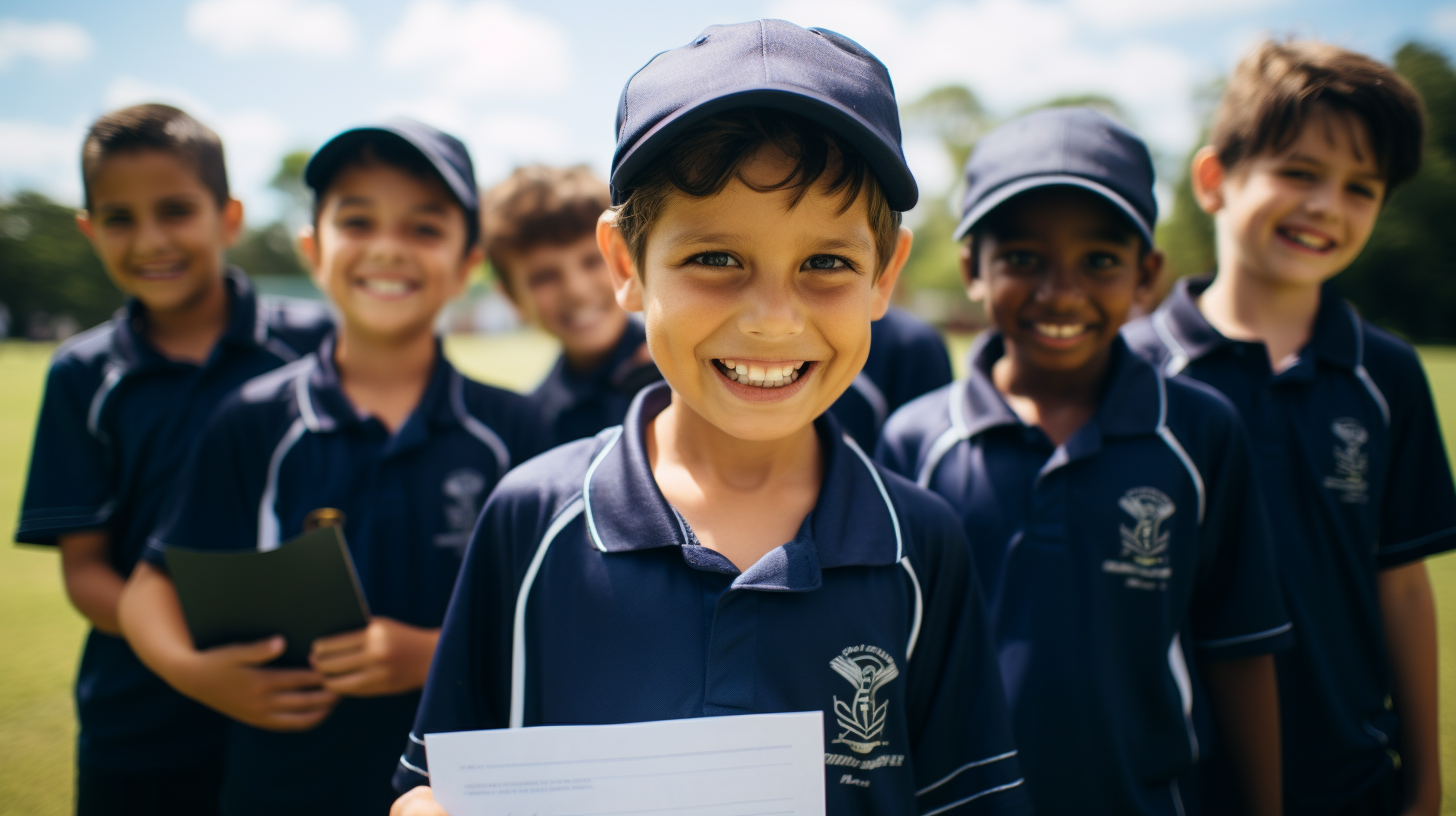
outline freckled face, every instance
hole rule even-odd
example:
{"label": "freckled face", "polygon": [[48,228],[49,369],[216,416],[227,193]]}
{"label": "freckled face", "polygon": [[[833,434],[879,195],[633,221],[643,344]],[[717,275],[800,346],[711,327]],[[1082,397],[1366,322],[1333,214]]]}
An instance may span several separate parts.
{"label": "freckled face", "polygon": [[1072,187],[1049,187],[1033,190],[1010,199],[993,213],[991,222],[979,241],[978,278],[971,282],[972,299],[985,299],[990,317],[1005,337],[1008,355],[1027,370],[1073,372],[1104,364],[1110,347],[1135,301],[1151,286],[1160,259],[1151,254],[1140,263],[1141,238],[1117,208],[1096,193]]}
{"label": "freckled face", "polygon": [[384,164],[371,163],[342,168],[327,189],[311,257],[315,280],[336,307],[349,330],[380,338],[403,338],[432,330],[441,307],[464,288],[479,251],[465,255],[465,214],[440,181],[419,178]]}
{"label": "freckled face", "polygon": [[514,299],[524,318],[536,323],[560,340],[568,357],[592,358],[609,352],[622,333],[628,315],[616,303],[612,283],[594,235],[588,234],[573,242],[562,245],[540,245],[512,258],[506,274],[510,274]]}
{"label": "freckled face", "polygon": [[[660,371],[675,391],[675,400],[734,438],[759,441],[782,439],[806,427],[839,397],[863,367],[870,347],[870,323],[885,313],[898,265],[876,278],[877,257],[864,196],[842,213],[842,199],[816,186],[791,208],[791,192],[757,192],[736,178],[719,194],[703,198],[672,196],[648,237],[640,290],[649,346]],[[755,186],[769,186],[786,176],[793,164],[781,152],[765,150],[745,165],[740,174]]]}
{"label": "freckled face", "polygon": [[89,237],[109,277],[120,290],[136,298],[152,312],[168,312],[186,308],[204,299],[221,281],[224,250],[235,241],[242,222],[241,204],[232,200],[220,209],[211,191],[201,181],[194,166],[164,151],[139,149],[107,157],[90,183],[91,210],[79,220],[82,231]]}
{"label": "freckled face", "polygon": [[1223,204],[1216,214],[1220,232],[1220,255],[1232,255],[1247,272],[1279,284],[1312,285],[1326,281],[1352,263],[1369,238],[1385,194],[1385,184],[1371,148],[1365,126],[1355,117],[1325,109],[1309,118],[1298,139],[1282,153],[1257,155],[1225,177],[1219,189]]}

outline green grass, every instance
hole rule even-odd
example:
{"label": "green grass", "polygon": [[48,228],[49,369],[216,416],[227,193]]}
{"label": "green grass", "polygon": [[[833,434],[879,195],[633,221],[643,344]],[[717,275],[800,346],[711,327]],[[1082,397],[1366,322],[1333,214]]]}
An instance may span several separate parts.
{"label": "green grass", "polygon": [[[42,816],[70,813],[75,729],[70,689],[86,626],[64,597],[56,554],[38,547],[0,547],[0,643],[5,647],[0,661],[0,776],[0,813]],[[50,347],[9,342],[0,344],[0,531],[13,531]],[[447,354],[464,371],[487,382],[527,390],[543,375],[556,353],[550,340],[536,332],[490,337],[450,337],[446,344]],[[1456,555],[1446,555],[1427,562],[1437,597],[1441,644],[1442,730],[1447,816],[1456,816]],[[1456,459],[1456,348],[1421,349],[1440,410],[1449,453]],[[953,358],[959,370],[968,339],[951,338]]]}

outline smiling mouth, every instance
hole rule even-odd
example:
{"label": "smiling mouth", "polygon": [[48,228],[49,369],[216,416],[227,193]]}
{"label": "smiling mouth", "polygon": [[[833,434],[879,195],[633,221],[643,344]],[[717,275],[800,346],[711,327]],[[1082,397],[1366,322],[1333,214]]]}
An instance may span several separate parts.
{"label": "smiling mouth", "polygon": [[356,283],[357,287],[373,295],[386,298],[398,298],[406,296],[414,291],[418,287],[408,281],[391,278],[361,278]]}
{"label": "smiling mouth", "polygon": [[1301,229],[1288,227],[1279,227],[1276,231],[1280,237],[1305,249],[1321,253],[1333,250],[1336,244],[1334,240],[1326,236],[1313,232]]}
{"label": "smiling mouth", "polygon": [[712,360],[719,372],[732,381],[748,386],[767,389],[782,388],[795,382],[809,370],[814,361],[805,361],[777,363],[748,363],[728,358]]}
{"label": "smiling mouth", "polygon": [[175,277],[186,271],[187,264],[186,258],[173,261],[163,262],[154,262],[137,265],[134,269],[135,276],[144,279],[163,279]]}
{"label": "smiling mouth", "polygon": [[1032,329],[1038,334],[1048,338],[1059,340],[1066,340],[1075,338],[1090,331],[1091,327],[1087,324],[1032,323]]}

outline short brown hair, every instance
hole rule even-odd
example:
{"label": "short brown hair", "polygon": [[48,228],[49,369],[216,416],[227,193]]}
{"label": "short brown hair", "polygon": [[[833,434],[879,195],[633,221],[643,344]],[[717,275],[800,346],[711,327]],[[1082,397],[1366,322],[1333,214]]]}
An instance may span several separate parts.
{"label": "short brown hair", "polygon": [[758,192],[792,190],[792,207],[828,172],[835,173],[828,183],[827,194],[841,196],[841,214],[853,206],[863,191],[868,195],[868,217],[877,250],[877,278],[895,252],[901,219],[900,213],[891,209],[879,183],[864,158],[836,133],[806,118],[774,109],[745,108],[710,117],[692,126],[634,179],[634,186],[627,199],[617,209],[617,222],[640,273],[646,251],[647,235],[671,194],[703,198],[719,193],[734,178],[741,180],[740,168],[764,146],[774,146],[797,163],[781,181],[764,188],[752,186]]}
{"label": "short brown hair", "polygon": [[1228,82],[1211,128],[1211,144],[1221,164],[1230,170],[1261,152],[1281,152],[1294,142],[1313,113],[1322,105],[1354,116],[1365,125],[1377,165],[1386,180],[1386,194],[1419,171],[1424,133],[1424,111],[1419,97],[1409,84],[1389,67],[1366,56],[1329,44],[1313,41],[1268,42],[1259,44],[1239,62]]}
{"label": "short brown hair", "polygon": [[169,153],[193,165],[201,182],[212,194],[219,208],[225,206],[230,196],[222,143],[217,134],[180,109],[168,105],[149,103],[122,108],[103,115],[92,124],[83,143],[81,163],[86,209],[91,209],[91,185],[106,159],[121,153],[152,150]]}
{"label": "short brown hair", "polygon": [[481,203],[482,234],[486,253],[499,281],[508,294],[512,294],[510,277],[507,271],[511,258],[540,245],[565,245],[594,234],[598,218],[611,206],[609,186],[584,164],[563,168],[537,164],[519,167],[506,179],[486,193]]}

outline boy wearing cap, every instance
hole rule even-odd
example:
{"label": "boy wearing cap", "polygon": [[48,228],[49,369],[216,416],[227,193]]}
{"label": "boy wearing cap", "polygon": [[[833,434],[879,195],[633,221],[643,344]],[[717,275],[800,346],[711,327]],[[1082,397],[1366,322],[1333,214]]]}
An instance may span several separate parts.
{"label": "boy wearing cap", "polygon": [[861,372],[830,409],[840,424],[864,449],[873,450],[886,419],[901,406],[915,398],[950,383],[953,377],[951,363],[943,340],[935,330],[904,310],[891,305],[882,318],[872,323],[870,353]]}
{"label": "boy wearing cap", "polygon": [[547,447],[593,435],[607,427],[620,424],[636,391],[661,378],[647,350],[643,328],[616,303],[611,281],[595,237],[597,219],[610,205],[609,186],[584,165],[565,168],[533,165],[519,168],[484,196],[482,204],[483,244],[498,283],[524,319],[541,327],[561,343],[563,353],[531,397],[547,434]]}
{"label": "boy wearing cap", "polygon": [[1143,143],[1123,127],[1090,108],[1059,108],[1031,113],[986,135],[968,161],[960,237],[968,237],[961,258],[969,295],[985,301],[994,326],[973,344],[969,378],[914,401],[889,419],[877,454],[884,463],[951,501],[967,530],[984,592],[1029,793],[1039,813],[1183,815],[1198,812],[1197,764],[1208,747],[1221,741],[1240,773],[1243,813],[1275,814],[1279,811],[1278,733],[1272,652],[1288,645],[1291,627],[1281,603],[1247,439],[1231,405],[1203,385],[1168,378],[1130,351],[1118,334],[1133,304],[1152,287],[1163,265],[1150,237],[1156,217],[1151,159]]}
{"label": "boy wearing cap", "polygon": [[689,45],[659,54],[630,80],[620,102],[612,182],[615,207],[597,233],[623,307],[644,313],[648,343],[666,382],[639,392],[623,425],[556,449],[508,475],[486,506],[462,571],[416,724],[396,778],[396,814],[441,812],[429,794],[423,735],[434,732],[566,723],[612,723],[767,712],[823,710],[827,811],[834,814],[1023,813],[1024,797],[994,661],[985,640],[979,594],[958,521],[941,500],[878,468],[825,412],[859,372],[868,350],[871,319],[882,314],[911,242],[898,213],[913,205],[917,192],[900,150],[898,116],[887,72],[871,54],[839,34],[766,20],[708,29]]}
{"label": "boy wearing cap", "polygon": [[1359,254],[1390,191],[1417,172],[1424,122],[1419,100],[1407,83],[1389,68],[1363,55],[1315,42],[1265,43],[1255,48],[1234,70],[1214,122],[1211,143],[1195,156],[1191,174],[1199,204],[1214,216],[1218,253],[1216,277],[1182,281],[1152,317],[1128,329],[1129,342],[1168,372],[1182,373],[1218,388],[1237,406],[1250,430],[1262,472],[1284,590],[1299,636],[1294,648],[1278,656],[1281,719],[1284,733],[1285,811],[1290,814],[1436,814],[1441,798],[1436,709],[1436,637],[1431,591],[1422,558],[1456,547],[1456,497],[1426,377],[1411,346],[1362,320],[1329,282]]}
{"label": "boy wearing cap", "polygon": [[121,637],[117,621],[117,596],[176,486],[175,475],[217,404],[243,382],[311,351],[329,326],[321,308],[260,301],[241,270],[225,265],[224,253],[242,225],[242,204],[229,195],[222,143],[213,132],[177,108],[149,103],[109,112],[93,123],[82,148],[82,171],[86,208],[77,218],[111,279],[129,298],[115,318],[61,345],[50,366],[16,538],[21,543],[59,546],[67,595],[91,624],[76,683],[78,736],[77,814],[215,814],[222,768],[226,721],[177,693],[144,667]]}
{"label": "boy wearing cap", "polygon": [[[346,131],[319,150],[304,173],[316,196],[314,231],[301,242],[317,282],[339,312],[339,327],[313,355],[249,383],[217,412],[188,465],[174,513],[155,533],[121,601],[121,626],[141,657],[180,691],[233,718],[222,797],[223,813],[383,813],[393,797],[389,782],[399,744],[408,732],[469,532],[488,491],[513,464],[532,453],[539,434],[523,397],[466,380],[444,359],[434,327],[439,310],[462,289],[479,258],[474,172],[462,143],[417,121],[397,120],[381,126]],[[281,637],[200,651],[193,648],[164,565],[166,547],[268,550],[322,522],[342,525],[372,618],[366,629],[315,640],[308,670],[265,667],[285,647]]]}

